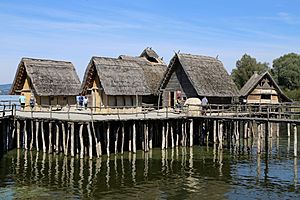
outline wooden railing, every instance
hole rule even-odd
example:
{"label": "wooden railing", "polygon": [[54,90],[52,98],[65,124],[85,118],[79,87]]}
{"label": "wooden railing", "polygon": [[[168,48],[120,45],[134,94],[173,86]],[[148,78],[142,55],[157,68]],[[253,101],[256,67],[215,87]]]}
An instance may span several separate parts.
{"label": "wooden railing", "polygon": [[85,108],[77,105],[68,105],[64,107],[44,105],[38,105],[32,108],[28,105],[23,110],[16,101],[0,101],[0,108],[1,116],[10,115],[16,115],[15,111],[20,111],[26,113],[30,113],[30,117],[34,118],[36,114],[43,113],[47,115],[47,118],[52,118],[53,114],[66,115],[69,120],[72,115],[77,115],[88,116],[92,119],[96,116],[116,115],[118,116],[133,115],[146,118],[149,113],[166,118],[176,115],[187,116],[215,116],[224,117],[228,116],[235,117],[258,117],[271,118],[277,117],[277,118],[300,119],[300,103],[268,104],[216,104],[208,104],[205,109],[200,105],[189,105],[181,106],[181,108],[167,107],[150,105],[132,106],[116,106],[94,107],[89,107]]}

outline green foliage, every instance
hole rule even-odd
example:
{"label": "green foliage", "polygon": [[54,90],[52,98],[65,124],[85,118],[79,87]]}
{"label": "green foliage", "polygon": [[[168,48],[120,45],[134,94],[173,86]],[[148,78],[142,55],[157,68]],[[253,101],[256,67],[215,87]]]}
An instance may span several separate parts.
{"label": "green foliage", "polygon": [[300,101],[300,88],[296,88],[298,89],[291,90],[287,89],[283,89],[284,93],[291,99],[295,101]]}
{"label": "green foliage", "polygon": [[276,59],[273,61],[273,65],[272,74],[277,81],[280,86],[284,89],[292,90],[296,90],[300,88],[300,55],[294,53],[290,53]]}
{"label": "green foliage", "polygon": [[239,89],[245,84],[254,73],[256,71],[259,73],[265,72],[265,71],[269,70],[268,64],[266,63],[257,62],[256,59],[251,57],[250,55],[244,54],[241,59],[236,62],[236,69],[233,69],[231,74],[232,78],[236,84]]}

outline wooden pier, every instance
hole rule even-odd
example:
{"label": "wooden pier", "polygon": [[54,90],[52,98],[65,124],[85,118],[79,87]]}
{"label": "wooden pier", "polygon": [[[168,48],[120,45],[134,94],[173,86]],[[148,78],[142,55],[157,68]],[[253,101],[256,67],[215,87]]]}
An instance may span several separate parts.
{"label": "wooden pier", "polygon": [[297,127],[300,123],[300,104],[280,104],[276,105],[210,105],[208,109],[204,111],[194,106],[191,110],[188,106],[180,110],[166,107],[162,108],[144,107],[140,109],[128,108],[133,112],[124,112],[125,108],[121,109],[116,107],[110,108],[110,113],[93,112],[96,108],[80,109],[71,106],[65,110],[55,111],[50,107],[49,108],[20,111],[14,105],[2,106],[0,130],[1,134],[1,151],[4,152],[14,148],[20,148],[51,153],[62,153],[67,156],[89,157],[91,160],[94,156],[98,158],[103,155],[122,154],[126,151],[134,153],[138,150],[147,152],[153,148],[169,149],[178,146],[209,145],[219,144],[221,148],[230,146],[241,139],[254,138],[257,142],[257,153],[261,154],[269,137],[279,137],[279,126],[286,125],[288,137],[293,133],[294,143],[294,156],[297,157]]}

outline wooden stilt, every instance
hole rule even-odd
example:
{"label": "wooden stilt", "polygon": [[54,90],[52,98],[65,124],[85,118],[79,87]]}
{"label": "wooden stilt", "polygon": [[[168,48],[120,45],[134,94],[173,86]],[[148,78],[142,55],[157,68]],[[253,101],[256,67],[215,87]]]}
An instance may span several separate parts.
{"label": "wooden stilt", "polygon": [[166,124],[166,128],[165,139],[165,148],[167,149],[168,148],[168,144],[169,132],[169,123],[167,120]]}
{"label": "wooden stilt", "polygon": [[92,121],[92,125],[93,129],[92,127],[93,131],[93,134],[96,146],[96,155],[98,159],[102,154],[101,147],[100,135],[99,130],[100,129],[95,129],[94,123]]}
{"label": "wooden stilt", "polygon": [[110,144],[109,146],[110,142],[109,134],[110,130],[110,124],[108,121],[107,128],[107,134],[106,132],[107,138],[106,137],[107,141],[107,147],[106,148],[107,152],[107,156],[111,155],[110,154]]}
{"label": "wooden stilt", "polygon": [[56,135],[56,140],[55,149],[56,153],[59,153],[59,138],[60,140],[59,128],[58,124],[55,125]]}
{"label": "wooden stilt", "polygon": [[121,150],[121,154],[125,153],[124,152],[124,147],[125,133],[125,125],[123,122],[122,127],[122,137]]}
{"label": "wooden stilt", "polygon": [[171,139],[171,147],[174,148],[174,135],[173,124],[170,125]]}
{"label": "wooden stilt", "polygon": [[280,127],[279,125],[281,124],[277,123],[276,126],[276,136],[279,137],[279,133]]}
{"label": "wooden stilt", "polygon": [[179,129],[178,120],[177,122],[176,126],[177,124],[176,135],[176,146],[180,145],[179,144]]}
{"label": "wooden stilt", "polygon": [[248,137],[248,122],[246,121],[244,125],[244,139],[247,139]]}
{"label": "wooden stilt", "polygon": [[42,140],[43,152],[46,153],[46,147],[45,138],[44,127],[44,123],[45,122],[41,121],[41,128]]}
{"label": "wooden stilt", "polygon": [[28,142],[27,127],[27,122],[28,121],[24,120],[24,149],[27,150],[28,148]]}
{"label": "wooden stilt", "polygon": [[261,142],[260,144],[261,140],[261,125],[260,123],[257,127],[257,134],[258,132],[257,141],[257,153],[260,154],[261,152]]}
{"label": "wooden stilt", "polygon": [[293,124],[294,138],[294,157],[297,157],[297,128],[296,124]]}
{"label": "wooden stilt", "polygon": [[63,149],[64,155],[67,155],[67,151],[66,140],[66,132],[65,125],[66,124],[62,123],[62,132],[63,142],[62,140],[63,145]]}
{"label": "wooden stilt", "polygon": [[84,158],[84,147],[83,132],[83,126],[85,125],[81,124],[80,127],[79,132],[80,146],[80,157],[81,159]]}
{"label": "wooden stilt", "polygon": [[87,126],[89,141],[89,159],[92,159],[93,155],[92,148],[93,148],[92,137],[90,123],[88,123]]}
{"label": "wooden stilt", "polygon": [[129,135],[128,133],[129,137],[128,145],[129,147],[129,152],[133,151],[132,150],[132,127],[129,127],[128,129]]}
{"label": "wooden stilt", "polygon": [[193,145],[193,120],[191,120],[190,123],[189,138],[189,146],[192,147]]}
{"label": "wooden stilt", "polygon": [[69,151],[68,153],[69,148],[69,144],[70,132],[70,125],[68,122],[66,130],[66,146],[64,147],[66,147],[65,151],[65,155],[68,155]]}
{"label": "wooden stilt", "polygon": [[39,137],[38,139],[39,133],[39,121],[36,121],[36,135],[35,133],[36,139],[36,150],[39,151]]}
{"label": "wooden stilt", "polygon": [[152,149],[153,137],[153,127],[151,123],[148,124],[148,129],[151,131],[148,131],[149,146],[149,149]]}
{"label": "wooden stilt", "polygon": [[290,129],[290,123],[287,123],[287,132],[289,138],[290,136],[291,127]]}
{"label": "wooden stilt", "polygon": [[213,125],[213,142],[216,143],[217,139],[217,122],[218,121],[214,120]]}
{"label": "wooden stilt", "polygon": [[119,127],[118,127],[115,133],[115,154],[119,153],[118,152],[118,139],[119,131]]}
{"label": "wooden stilt", "polygon": [[51,155],[52,151],[52,122],[49,122],[49,149],[48,151]]}
{"label": "wooden stilt", "polygon": [[162,125],[162,138],[161,149],[165,149],[165,122],[163,122]]}
{"label": "wooden stilt", "polygon": [[70,146],[71,150],[70,151],[71,157],[74,157],[74,139],[75,131],[75,127],[74,123],[71,123],[71,127],[70,138],[70,144],[71,142]]}
{"label": "wooden stilt", "polygon": [[136,125],[134,121],[133,123],[133,137],[132,141],[133,145],[133,153],[136,153]]}
{"label": "wooden stilt", "polygon": [[20,149],[20,141],[21,143],[20,138],[21,140],[20,135],[20,123],[17,119],[17,148]]}
{"label": "wooden stilt", "polygon": [[184,146],[185,136],[184,126],[184,122],[182,122],[181,125],[181,136],[182,134],[181,142],[181,146]]}
{"label": "wooden stilt", "polygon": [[33,121],[32,119],[30,124],[31,124],[30,130],[31,134],[30,143],[30,147],[29,147],[31,151],[33,147],[34,137],[34,132],[33,127],[34,123],[33,125]]}
{"label": "wooden stilt", "polygon": [[149,124],[145,123],[144,129],[144,133],[145,141],[144,139],[145,143],[145,152],[148,152],[149,151],[149,147],[148,134],[148,125]]}

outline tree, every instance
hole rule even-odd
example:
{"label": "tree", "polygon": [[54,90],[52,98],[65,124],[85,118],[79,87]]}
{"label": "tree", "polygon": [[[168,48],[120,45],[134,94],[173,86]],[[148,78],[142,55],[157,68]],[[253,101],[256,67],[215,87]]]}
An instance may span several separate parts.
{"label": "tree", "polygon": [[289,53],[278,58],[273,61],[273,65],[272,74],[282,88],[288,90],[299,90],[300,86],[300,55],[293,53]]}
{"label": "tree", "polygon": [[256,71],[259,73],[265,72],[265,71],[269,70],[268,64],[266,63],[257,62],[256,59],[251,57],[250,55],[244,54],[241,59],[236,62],[236,69],[233,69],[231,75],[232,78],[236,84],[239,89],[244,86],[244,85],[250,78],[254,73]]}

